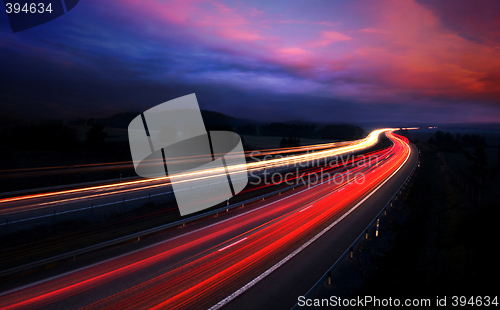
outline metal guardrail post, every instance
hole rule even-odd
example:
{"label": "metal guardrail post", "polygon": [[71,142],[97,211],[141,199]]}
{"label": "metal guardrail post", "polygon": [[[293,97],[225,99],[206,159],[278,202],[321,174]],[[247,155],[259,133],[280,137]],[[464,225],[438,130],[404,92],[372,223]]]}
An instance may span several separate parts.
{"label": "metal guardrail post", "polygon": [[[98,244],[45,259],[31,263],[1,271],[0,272],[0,277],[23,271],[29,269],[70,258],[77,255],[105,248],[129,241],[133,241],[139,238],[171,228],[176,227],[180,225],[185,226],[186,223],[200,219],[210,217],[222,211],[227,211],[234,208],[244,207],[247,203],[257,202],[267,197],[270,197],[289,190],[293,190],[297,187],[306,185],[305,180],[304,182],[286,187],[260,196],[214,210],[167,224],[129,235],[104,242]],[[54,210],[54,221],[55,219],[56,210]],[[121,200],[123,204],[125,199]]]}
{"label": "metal guardrail post", "polygon": [[[328,281],[328,284],[331,285],[332,278],[331,274],[350,253],[352,258],[352,250],[363,237],[364,234],[366,239],[368,238],[368,229],[377,222],[377,232],[378,234],[379,218],[380,216],[388,205],[392,206],[392,202],[397,196],[397,194],[401,189],[405,182],[409,180],[416,170],[417,166],[420,167],[420,163],[419,154],[417,154],[417,160],[411,172],[401,186],[385,206],[368,225],[364,231],[360,234],[348,248],[337,260],[330,268],[315,284],[303,297],[308,298],[326,281]],[[297,302],[292,308],[292,310],[300,309]]]}
{"label": "metal guardrail post", "polygon": [[[279,195],[283,192],[290,190],[294,191],[295,188],[307,185],[306,181],[304,180],[300,183],[293,185],[256,197],[208,212],[193,216],[163,225],[136,233],[97,244],[77,250],[65,253],[52,257],[6,270],[0,271],[0,277],[40,266],[70,258],[77,255],[101,249],[122,243],[136,240],[142,236],[142,237],[168,229],[180,226],[181,223],[184,227],[186,223],[203,218],[208,218],[224,210],[228,211],[230,209],[244,207],[246,204],[259,201],[272,196]],[[123,198],[122,203],[125,204],[125,198]],[[54,209],[54,220],[56,211]],[[328,178],[325,182],[329,180]]]}

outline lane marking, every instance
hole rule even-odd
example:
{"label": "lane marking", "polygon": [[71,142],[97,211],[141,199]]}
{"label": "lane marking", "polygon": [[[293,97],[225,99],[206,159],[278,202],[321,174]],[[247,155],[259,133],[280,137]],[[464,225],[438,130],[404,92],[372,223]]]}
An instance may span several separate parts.
{"label": "lane marking", "polygon": [[[38,210],[47,208],[54,207],[62,203],[69,202],[74,202],[78,200],[87,200],[93,198],[92,196],[86,196],[80,197],[71,198],[64,200],[54,201],[36,204],[40,208],[36,208],[27,210],[17,211],[0,214],[2,216],[13,214],[18,214],[24,212],[30,212]],[[91,209],[115,204],[119,204],[125,202],[149,198],[157,196],[164,195],[172,193],[172,190],[167,192],[156,194],[152,194],[148,196],[144,196],[135,198],[125,199],[125,201],[121,200],[113,202],[96,205],[92,207],[86,207],[64,211],[57,213],[58,214],[70,213],[75,212],[87,210]],[[13,224],[22,222],[44,218],[53,216],[53,213],[49,214],[27,218],[22,219],[18,220],[10,221],[9,224]],[[172,185],[169,183],[167,184],[160,184],[149,186],[152,187],[161,187],[167,185]],[[121,193],[116,193],[110,192],[105,195],[116,195]],[[132,189],[133,190],[141,191],[149,188],[140,189],[142,188]],[[199,186],[191,187],[192,188],[197,188],[204,187],[207,185],[203,185]],[[0,226],[5,226],[7,223],[0,223]],[[52,206],[42,207],[45,205],[54,205]],[[178,191],[189,190],[187,189],[183,189]],[[222,182],[212,183],[217,184]],[[100,191],[96,190],[95,192]]]}
{"label": "lane marking", "polygon": [[[103,264],[135,253],[144,250],[157,246],[159,246],[163,244],[174,240],[209,228],[248,214],[270,206],[283,200],[288,199],[309,190],[325,184],[351,173],[347,171],[339,175],[328,178],[322,182],[298,191],[290,195],[255,208],[231,217],[227,219],[187,232],[163,241],[116,256],[85,266],[57,275],[24,285],[2,292],[0,292],[0,297],[40,284],[70,275],[71,274]],[[405,164],[403,163],[400,168],[393,173],[388,179],[389,179]],[[254,285],[256,283],[260,281],[260,279],[253,283],[247,289]],[[210,309],[218,309],[224,305],[222,305],[217,308],[213,308],[217,306],[216,305]],[[243,291],[226,302],[226,303],[242,293]],[[350,213],[358,206],[356,206],[348,212]],[[104,204],[105,205],[113,204],[116,202]],[[155,196],[164,194],[164,193],[153,195]],[[91,209],[89,207],[81,209]],[[385,182],[378,186],[381,187]],[[299,252],[302,251],[302,247],[301,247]],[[271,268],[272,270],[276,265]],[[363,200],[359,204],[365,201]],[[372,195],[370,194],[367,198]],[[264,278],[267,274],[263,276]],[[407,159],[409,158],[409,154]]]}
{"label": "lane marking", "polygon": [[[120,204],[126,202],[143,199],[164,195],[172,193],[172,190],[167,192],[157,194],[152,194],[148,196],[133,198],[106,203],[98,205],[94,205],[90,207],[86,207],[58,212],[57,214],[63,214],[77,212],[116,204]],[[10,221],[8,224],[12,224],[24,222],[43,218],[52,217],[55,215],[51,213],[49,214],[16,220]],[[333,180],[350,173],[347,171],[337,176],[333,176]],[[52,204],[56,206],[61,202],[54,202],[42,203],[38,205]],[[78,198],[72,198],[69,200],[87,200],[89,197],[84,197]],[[330,178],[321,183],[320,183],[309,188],[311,188],[323,184],[332,179]],[[22,211],[21,212],[29,212],[38,210],[44,208],[39,208],[35,209]],[[20,212],[11,212],[13,213],[7,213],[1,214],[2,216],[12,214],[16,214]],[[197,188],[206,186],[205,184],[200,186],[196,186],[191,188]],[[0,226],[4,226],[8,223],[2,222],[4,223],[0,223]],[[187,189],[183,189],[178,191],[189,190]],[[159,184],[161,185],[156,186],[163,186],[163,184]],[[110,195],[114,195],[111,192]]]}
{"label": "lane marking", "polygon": [[246,237],[229,245],[225,247],[218,250],[219,252],[231,247],[247,239],[249,237]]}
{"label": "lane marking", "polygon": [[[168,191],[170,192],[166,192],[155,194],[151,194],[150,196],[146,196],[134,198],[127,199],[113,202],[96,205],[90,207],[86,207],[75,209],[57,212],[56,215],[88,210],[110,205],[137,200],[149,198],[172,193],[172,191]],[[7,224],[13,224],[32,220],[44,218],[53,216],[53,213],[29,218],[11,221]],[[14,213],[6,213],[1,215],[6,215],[20,213],[16,212]],[[0,226],[4,225],[5,227],[6,223],[0,223]],[[33,210],[22,211],[23,212],[28,212]],[[88,199],[84,197],[78,199]],[[55,206],[58,204],[56,202]],[[37,210],[39,209],[32,209]]]}
{"label": "lane marking", "polygon": [[314,205],[311,205],[309,206],[305,208],[304,208],[300,211],[298,212],[302,212],[306,210],[307,209],[308,209]]}
{"label": "lane marking", "polygon": [[409,151],[407,156],[404,162],[383,182],[352,208],[335,221],[297,249],[279,262],[251,281],[224,299],[215,305],[208,310],[215,310],[219,309],[246,291],[277,269],[287,262],[292,258],[302,251],[336,225],[356,209],[377,191],[386,183],[405,165],[409,158],[411,154],[411,146],[409,146]]}
{"label": "lane marking", "polygon": [[266,204],[231,217],[217,222],[179,235],[145,247],[134,250],[133,251],[118,255],[99,262],[94,263],[89,265],[54,276],[44,279],[28,284],[2,292],[0,292],[0,297],[24,289],[49,281],[59,278],[64,277],[77,272],[94,267],[125,256],[134,254],[134,253],[154,247],[159,246],[163,244],[192,234],[226,222],[246,215],[248,214],[270,206],[276,203],[303,193],[303,192],[319,186],[324,184],[330,180],[335,179],[347,174],[347,172],[338,176],[328,179],[323,182],[301,190],[299,189],[297,192]]}

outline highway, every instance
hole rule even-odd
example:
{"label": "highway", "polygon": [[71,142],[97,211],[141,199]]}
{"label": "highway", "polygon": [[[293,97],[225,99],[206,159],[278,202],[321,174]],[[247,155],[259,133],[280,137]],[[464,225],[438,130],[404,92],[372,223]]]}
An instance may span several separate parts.
{"label": "highway", "polygon": [[[78,212],[105,207],[114,207],[121,210],[125,205],[129,207],[138,207],[149,199],[163,198],[172,193],[169,177],[165,178],[137,179],[101,185],[96,185],[60,190],[47,190],[40,193],[17,195],[0,199],[0,226],[10,225],[10,230],[34,227],[35,224],[45,224],[55,215],[70,215],[79,216]],[[268,172],[283,171],[287,169],[293,169],[305,163],[325,159],[355,151],[366,149],[376,144],[378,136],[381,130],[373,132],[364,139],[347,142],[341,142],[290,148],[283,150],[277,149],[251,153],[245,155],[254,159],[246,165],[236,165],[229,168],[230,172],[239,173],[247,171],[256,175],[264,171]],[[184,182],[195,182],[200,179],[209,178],[217,179],[221,174],[226,174],[225,169],[214,169],[209,171],[199,171],[183,176]],[[159,165],[155,161],[149,165]],[[97,169],[93,165],[89,168]],[[124,163],[117,163],[118,166]]]}
{"label": "highway", "polygon": [[[352,236],[356,236],[380,209],[408,175],[416,161],[418,152],[402,137],[393,134],[391,130],[380,130],[375,137],[384,131],[393,142],[393,146],[376,152],[376,162],[357,162],[341,174],[326,176],[314,183],[264,201],[230,211],[141,241],[91,255],[57,271],[47,271],[24,278],[11,285],[3,285],[0,295],[0,304],[4,309],[53,308],[75,309],[84,307],[90,309],[116,308],[131,309],[143,308],[176,309],[223,307],[239,309],[272,308],[290,309],[296,301],[298,294],[304,294],[328,267],[323,268],[343,252]],[[312,160],[316,156],[333,156],[330,149],[304,155],[303,160]],[[280,158],[270,165],[288,164]],[[335,152],[344,147],[355,147],[351,144],[336,148]],[[50,197],[35,197],[49,201]],[[249,166],[249,170],[263,167]]]}
{"label": "highway", "polygon": [[[418,149],[411,144],[411,152],[407,161],[398,172],[369,197],[365,197],[365,201],[350,206],[354,208],[345,218],[338,222],[329,230],[286,263],[286,268],[279,268],[226,304],[222,309],[291,309],[297,302],[298,297],[306,294],[319,278],[323,276],[348,248],[359,235],[364,233],[368,225],[399,190],[418,162]],[[384,236],[384,229],[382,225],[380,234]],[[393,212],[392,208],[388,208],[387,213]]]}

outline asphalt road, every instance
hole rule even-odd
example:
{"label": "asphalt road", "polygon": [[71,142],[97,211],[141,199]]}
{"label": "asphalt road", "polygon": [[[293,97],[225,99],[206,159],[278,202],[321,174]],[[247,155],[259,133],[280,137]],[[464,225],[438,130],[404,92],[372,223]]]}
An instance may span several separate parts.
{"label": "asphalt road", "polygon": [[[304,294],[357,236],[385,204],[413,168],[417,153],[414,149],[409,156],[406,144],[396,140],[396,146],[385,153],[380,153],[379,166],[363,165],[351,169],[343,177],[361,174],[365,177],[363,183],[353,179],[336,182],[326,182],[292,192],[177,229],[171,230],[143,241],[100,252],[58,269],[47,271],[13,281],[3,286],[0,305],[16,308],[36,307],[49,309],[60,308],[143,308],[155,307],[164,308],[209,308],[272,268],[334,223],[333,227],[278,268],[225,306],[241,309],[290,308],[296,301],[298,294]],[[336,223],[346,212],[351,212],[347,217]],[[372,194],[365,202],[359,203],[365,196]],[[356,210],[349,211],[357,204]],[[388,179],[398,169],[397,173]]]}
{"label": "asphalt road", "polygon": [[[129,210],[140,206],[149,200],[154,201],[170,200],[174,198],[169,178],[159,178],[157,179],[129,179],[114,183],[89,185],[77,188],[62,189],[58,187],[44,189],[40,192],[18,195],[13,192],[14,197],[4,197],[0,199],[0,227],[5,231],[11,232],[34,227],[38,225],[50,224],[55,221],[74,219],[89,213],[90,211],[107,213],[111,212]],[[370,138],[370,137],[361,140],[299,147],[258,152],[258,156],[252,153],[246,155],[253,160],[245,167],[236,169],[249,169],[253,175],[261,175],[264,171],[269,173],[278,172],[284,172],[299,167],[299,163],[288,163],[284,165],[277,165],[271,161],[262,160],[277,154],[281,156],[288,155],[292,156],[298,152],[301,157],[309,156],[305,152],[312,156],[312,152],[326,152],[345,149],[351,147],[356,147],[361,142]],[[223,172],[224,176],[226,171],[209,174],[215,178]],[[84,167],[90,169],[105,169],[102,167]],[[207,174],[200,173],[200,177],[205,177]],[[155,166],[158,163],[150,163]]]}
{"label": "asphalt road", "polygon": [[[240,310],[249,309],[291,309],[297,302],[299,296],[305,295],[308,291],[326,272],[365,229],[403,184],[418,160],[418,151],[415,146],[411,145],[412,150],[410,158],[400,171],[369,198],[330,230],[289,261],[283,267],[278,269],[248,290],[227,304],[223,309],[236,309]],[[383,234],[383,226],[380,233]]]}

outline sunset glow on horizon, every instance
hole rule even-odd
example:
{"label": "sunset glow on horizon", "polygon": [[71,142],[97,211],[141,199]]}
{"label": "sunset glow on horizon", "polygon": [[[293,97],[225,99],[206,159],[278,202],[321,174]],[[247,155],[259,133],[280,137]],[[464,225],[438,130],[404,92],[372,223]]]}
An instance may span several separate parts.
{"label": "sunset glow on horizon", "polygon": [[[52,22],[18,33],[12,34],[5,19],[0,25],[1,47],[7,61],[2,61],[2,71],[10,74],[1,81],[11,90],[2,96],[6,110],[15,113],[28,109],[35,114],[40,110],[65,119],[82,115],[107,116],[118,112],[143,109],[181,94],[194,92],[201,94],[200,107],[238,117],[285,120],[294,119],[326,121],[353,120],[360,121],[405,119],[416,122],[499,122],[500,115],[500,3],[493,1],[466,2],[396,1],[313,1],[272,2],[266,1],[203,1],[116,0],[104,2],[83,1],[71,12]],[[32,101],[19,103],[19,90],[27,88],[46,90]],[[66,84],[60,89],[53,84]]]}

